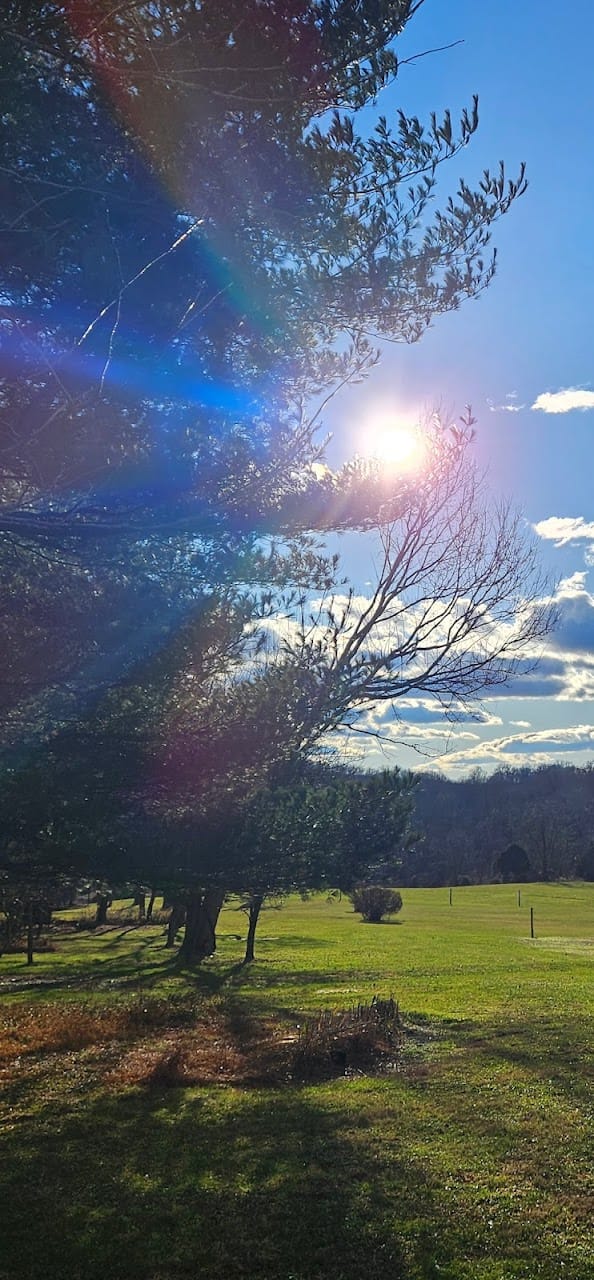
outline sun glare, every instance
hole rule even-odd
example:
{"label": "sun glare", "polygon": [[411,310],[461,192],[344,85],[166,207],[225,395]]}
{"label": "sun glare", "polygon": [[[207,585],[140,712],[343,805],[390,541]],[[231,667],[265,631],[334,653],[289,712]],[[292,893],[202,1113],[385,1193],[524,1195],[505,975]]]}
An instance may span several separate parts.
{"label": "sun glare", "polygon": [[422,466],[424,458],[425,448],[422,434],[417,426],[400,420],[394,415],[384,415],[371,416],[360,433],[360,452],[364,457],[377,461],[392,470],[401,471],[416,470]]}

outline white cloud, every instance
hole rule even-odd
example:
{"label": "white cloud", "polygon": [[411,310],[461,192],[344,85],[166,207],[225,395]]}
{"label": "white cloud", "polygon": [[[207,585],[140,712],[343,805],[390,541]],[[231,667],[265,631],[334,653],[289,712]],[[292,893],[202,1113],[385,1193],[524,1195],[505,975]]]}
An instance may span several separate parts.
{"label": "white cloud", "polygon": [[584,571],[576,571],[568,577],[561,579],[557,589],[557,596],[565,598],[578,597],[587,592],[586,581],[588,574]]}
{"label": "white cloud", "polygon": [[594,391],[578,388],[565,388],[555,392],[546,392],[539,394],[531,406],[531,410],[536,410],[551,414],[561,414],[576,410],[586,411],[584,410],[594,409]]}
{"label": "white cloud", "polygon": [[594,521],[585,521],[582,516],[574,517],[565,517],[551,516],[534,524],[533,528],[537,535],[545,540],[552,541],[559,547],[583,540],[594,542]]}
{"label": "white cloud", "polygon": [[442,734],[449,733],[452,725],[459,725],[463,723],[475,723],[484,726],[497,726],[503,723],[500,717],[486,711],[484,707],[469,708],[458,703],[452,703],[444,706],[435,698],[399,698],[384,706],[377,705],[373,710],[373,716],[378,724],[389,725],[395,723],[403,723],[409,725],[437,724]]}
{"label": "white cloud", "polygon": [[[561,702],[581,702],[594,699],[594,593],[589,592],[586,585],[588,576],[584,571],[577,571],[562,579],[549,600],[556,610],[556,625],[539,652],[528,652],[507,684],[484,695],[487,702],[518,697]],[[559,532],[558,526],[551,533]]]}
{"label": "white cloud", "polygon": [[487,401],[490,412],[498,412],[517,413],[526,408],[525,404],[517,403],[518,399],[518,393],[514,391],[506,394],[502,403],[496,403],[489,399]]}
{"label": "white cloud", "polygon": [[551,763],[551,759],[573,758],[574,753],[584,753],[586,759],[594,756],[594,725],[580,725],[575,727],[546,729],[484,741],[474,746],[450,753],[433,760],[431,764],[415,766],[420,769],[438,767],[442,772],[458,777],[478,766],[493,769],[512,766],[531,767]]}
{"label": "white cloud", "polygon": [[[431,743],[437,743],[439,751],[443,751],[446,742],[463,741],[480,741],[480,734],[456,724],[449,723],[442,715],[440,723],[436,712],[429,712],[427,717],[428,723],[424,721],[421,703],[415,708],[405,706],[395,709],[376,704],[364,709],[355,722],[357,731],[372,735],[377,734],[385,744],[403,745],[413,743],[422,748]],[[485,717],[487,723],[500,724],[501,720],[496,717]],[[407,711],[413,711],[413,718],[409,721],[407,717]],[[414,713],[416,709],[418,717]]]}
{"label": "white cloud", "polygon": [[528,751],[554,752],[559,750],[570,751],[587,749],[594,750],[594,726],[588,725],[580,725],[576,727],[545,729],[530,732],[523,735],[516,735],[498,741],[498,750],[507,754],[524,754]]}

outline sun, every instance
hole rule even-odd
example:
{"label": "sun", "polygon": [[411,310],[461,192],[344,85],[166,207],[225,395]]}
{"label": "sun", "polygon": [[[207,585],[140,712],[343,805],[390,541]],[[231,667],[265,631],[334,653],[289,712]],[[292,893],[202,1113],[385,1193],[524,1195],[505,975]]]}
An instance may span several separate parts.
{"label": "sun", "polygon": [[364,457],[382,464],[391,471],[408,471],[417,470],[422,467],[424,461],[426,446],[423,436],[417,425],[406,421],[393,414],[381,413],[371,415],[360,431],[359,450]]}

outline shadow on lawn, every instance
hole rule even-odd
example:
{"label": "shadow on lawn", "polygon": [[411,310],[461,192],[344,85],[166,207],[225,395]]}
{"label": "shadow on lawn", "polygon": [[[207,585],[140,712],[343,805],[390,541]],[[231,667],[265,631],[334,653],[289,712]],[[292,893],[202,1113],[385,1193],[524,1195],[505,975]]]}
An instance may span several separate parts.
{"label": "shadow on lawn", "polygon": [[[414,1280],[450,1274],[439,1191],[414,1160],[392,1151],[390,1173],[398,1182],[398,1195],[388,1200],[378,1175],[378,1155],[373,1144],[357,1133],[357,1118],[347,1109],[316,1101],[311,1089],[257,1093],[131,1093],[81,1104],[46,1107],[25,1140],[19,1126],[7,1134],[0,1169],[0,1185],[11,1176],[4,1193],[9,1217],[3,1231],[2,1280],[18,1274],[30,1280],[62,1280],[66,1276],[97,1280],[182,1280],[362,1280]],[[395,1205],[400,1221],[426,1219],[428,1225],[406,1246],[393,1223]]]}
{"label": "shadow on lawn", "polygon": [[474,1051],[488,1058],[495,1058],[525,1078],[537,1079],[567,1097],[571,1103],[591,1102],[594,1080],[594,1051],[592,1046],[591,1027],[586,1018],[576,1018],[570,1021],[565,1016],[560,1022],[546,1018],[482,1025],[479,1034],[469,1036],[469,1043]]}
{"label": "shadow on lawn", "polygon": [[[224,966],[217,957],[215,964],[188,965],[178,951],[168,951],[163,944],[147,957],[146,950],[154,940],[148,938],[122,956],[113,955],[106,959],[91,957],[82,966],[64,968],[58,973],[49,974],[34,967],[0,974],[0,1002],[3,996],[16,996],[41,997],[54,992],[65,992],[85,998],[87,993],[114,992],[125,994],[148,992],[171,980],[182,979],[188,990],[205,997],[211,997],[231,986],[240,987],[253,981],[253,969],[239,961]],[[283,971],[279,969],[265,975],[265,984],[274,986]],[[310,974],[303,978],[312,981],[319,975]]]}
{"label": "shadow on lawn", "polygon": [[[164,979],[181,975],[205,995],[214,994],[241,974],[251,972],[238,961],[229,966],[225,961],[226,943],[242,942],[241,934],[223,931],[218,935],[219,947],[214,964],[188,965],[180,955],[178,946],[173,952],[165,948],[165,934],[145,933],[146,925],[142,923],[122,927],[115,925],[99,936],[91,932],[77,936],[77,943],[80,953],[65,965],[63,957],[59,967],[35,965],[28,969],[23,955],[22,964],[0,965],[0,994],[33,994],[37,991],[99,989],[103,986],[114,986],[121,990],[150,989]],[[285,951],[307,944],[309,950],[328,946],[323,941],[299,935],[282,935],[278,937],[263,937],[259,941],[264,953],[260,958],[265,962],[267,971],[263,976],[264,982],[274,986],[286,972],[279,959]],[[297,976],[297,980],[305,983],[322,982],[324,976],[314,970]],[[90,951],[100,936],[102,955],[92,954],[85,958],[83,948],[88,937]],[[267,954],[272,946],[276,962],[274,971],[268,970]],[[141,930],[144,934],[130,947],[131,935]],[[65,938],[57,939],[59,946],[73,942],[70,934]]]}
{"label": "shadow on lawn", "polygon": [[[61,973],[48,974],[34,969],[24,970],[23,975],[18,971],[2,975],[0,983],[0,995],[32,995],[36,993],[66,990],[73,992],[83,992],[113,986],[123,989],[150,989],[170,974],[178,971],[178,966],[173,962],[164,961],[160,958],[154,961],[154,966],[149,969],[142,948],[142,946],[127,954],[125,959],[101,960],[94,958],[77,968],[64,969]],[[144,967],[140,975],[137,968],[141,963]]]}

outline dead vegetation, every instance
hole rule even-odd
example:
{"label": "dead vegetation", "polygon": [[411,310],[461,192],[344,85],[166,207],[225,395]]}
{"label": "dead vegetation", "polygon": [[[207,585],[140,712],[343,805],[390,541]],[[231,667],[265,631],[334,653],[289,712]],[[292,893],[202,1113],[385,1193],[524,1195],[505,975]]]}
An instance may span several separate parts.
{"label": "dead vegetation", "polygon": [[240,1011],[209,1001],[146,998],[112,1005],[58,1001],[39,1003],[14,1002],[0,1013],[0,1058],[4,1082],[39,1066],[46,1054],[82,1054],[86,1061],[91,1053],[95,1069],[112,1090],[133,1086],[160,1088],[226,1083],[240,1085],[303,1082],[362,1071],[377,1071],[397,1056],[402,1035],[398,1008],[393,999],[379,1000],[344,1011],[325,1011],[293,1028],[274,1019],[252,1020]]}
{"label": "dead vegetation", "polygon": [[374,996],[369,1004],[360,1004],[346,1011],[323,1011],[317,1017],[307,1020],[302,1026],[293,1052],[292,1071],[294,1078],[305,1080],[340,1074],[355,1070],[364,1070],[393,1058],[401,1043],[402,1027],[398,1006],[393,997],[384,1000]]}
{"label": "dead vegetation", "polygon": [[185,999],[144,998],[124,1003],[101,1005],[88,1001],[13,1002],[0,1012],[0,1060],[25,1054],[73,1051],[94,1045],[101,1045],[112,1041],[134,1039],[156,1029],[189,1026],[197,1020],[199,1009],[199,1003]]}

